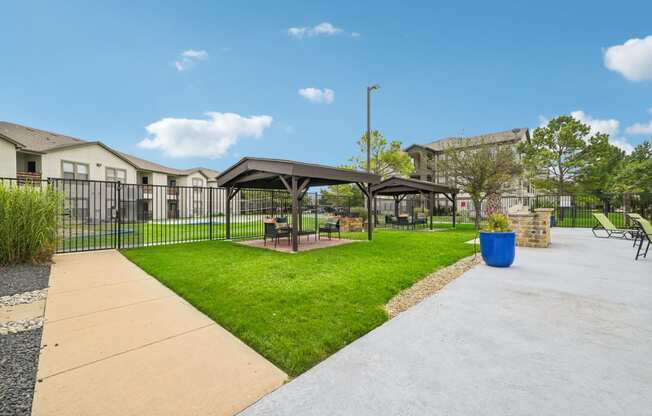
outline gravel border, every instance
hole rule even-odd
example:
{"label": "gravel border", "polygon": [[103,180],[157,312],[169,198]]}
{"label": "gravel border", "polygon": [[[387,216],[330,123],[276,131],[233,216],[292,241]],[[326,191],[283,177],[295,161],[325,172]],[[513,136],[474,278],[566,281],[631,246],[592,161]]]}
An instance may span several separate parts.
{"label": "gravel border", "polygon": [[42,328],[0,336],[0,373],[0,415],[30,416],[31,410],[38,365]]}
{"label": "gravel border", "polygon": [[16,265],[0,267],[0,297],[9,296],[25,292],[31,292],[44,289],[48,287],[50,271],[50,264],[21,264]]}
{"label": "gravel border", "polygon": [[439,270],[419,281],[409,288],[402,291],[388,302],[384,308],[390,319],[410,308],[441,289],[449,283],[464,273],[482,262],[482,257],[478,255],[474,255],[462,259],[452,265]]}

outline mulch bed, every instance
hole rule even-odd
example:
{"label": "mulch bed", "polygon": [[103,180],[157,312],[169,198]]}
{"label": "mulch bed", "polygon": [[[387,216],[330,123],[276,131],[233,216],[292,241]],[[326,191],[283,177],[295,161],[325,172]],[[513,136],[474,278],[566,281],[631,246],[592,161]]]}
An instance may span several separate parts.
{"label": "mulch bed", "polygon": [[388,302],[384,307],[390,319],[402,312],[421,302],[424,299],[437,292],[449,283],[464,273],[482,262],[481,256],[473,255],[460,260],[452,265],[437,271],[416,283],[412,286],[402,291]]}
{"label": "mulch bed", "polygon": [[[42,317],[36,317],[24,321],[2,322],[12,331],[0,333],[0,416],[9,415],[30,416],[37,373],[42,331]],[[5,307],[17,304],[35,302],[43,299],[49,282],[50,265],[21,264],[23,265],[0,267],[0,307]],[[38,325],[33,323],[38,321]]]}
{"label": "mulch bed", "polygon": [[0,415],[30,416],[31,409],[38,365],[42,328],[41,328],[0,336],[0,373]]}
{"label": "mulch bed", "polygon": [[20,293],[44,289],[48,286],[50,270],[50,264],[41,265],[39,264],[23,264],[11,266],[0,266],[0,297],[5,296],[11,296]]}

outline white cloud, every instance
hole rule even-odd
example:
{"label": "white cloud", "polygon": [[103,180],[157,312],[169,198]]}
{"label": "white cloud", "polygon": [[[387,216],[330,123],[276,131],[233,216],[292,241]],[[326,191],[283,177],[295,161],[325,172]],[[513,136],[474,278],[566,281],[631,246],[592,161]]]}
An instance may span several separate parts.
{"label": "white cloud", "polygon": [[613,119],[597,119],[585,113],[584,111],[579,110],[569,113],[572,117],[589,126],[591,136],[598,133],[608,134],[610,143],[615,146],[616,146],[628,153],[630,153],[634,150],[634,146],[627,142],[625,138],[619,136],[620,121]]}
{"label": "white cloud", "polygon": [[620,122],[615,119],[596,119],[582,111],[578,110],[570,113],[571,116],[576,119],[589,126],[591,130],[590,129],[590,134],[593,135],[599,133],[607,134],[611,136],[617,134],[620,126]]}
{"label": "white cloud", "polygon": [[317,103],[324,103],[329,104],[333,102],[335,98],[335,92],[331,89],[326,88],[322,89],[309,87],[307,88],[299,89],[298,92],[301,96],[312,102]]}
{"label": "white cloud", "polygon": [[174,62],[175,67],[179,71],[184,71],[193,67],[197,63],[208,59],[208,53],[204,50],[196,50],[190,49],[182,52],[181,55],[181,59]]}
{"label": "white cloud", "polygon": [[258,138],[262,136],[264,130],[271,125],[273,120],[271,116],[265,115],[246,117],[233,113],[207,112],[208,119],[164,118],[145,127],[150,136],[137,143],[141,147],[147,149],[161,150],[165,155],[176,158],[181,157],[199,157],[218,158],[223,156],[240,138],[251,137]]}
{"label": "white cloud", "polygon": [[636,38],[628,40],[623,44],[610,47],[604,51],[604,64],[609,69],[621,73],[626,79],[634,81],[652,80],[652,34],[642,39]]}
{"label": "white cloud", "polygon": [[652,134],[652,121],[651,121],[647,123],[636,123],[626,128],[626,132],[629,134],[637,135],[641,135]]}
{"label": "white cloud", "polygon": [[[335,35],[346,34],[346,32],[341,28],[335,26],[329,22],[322,22],[313,27],[292,27],[287,30],[287,34],[291,37],[298,39],[302,39],[306,37],[323,36],[331,36]],[[356,37],[360,36],[360,34],[356,32],[352,32],[349,36]]]}

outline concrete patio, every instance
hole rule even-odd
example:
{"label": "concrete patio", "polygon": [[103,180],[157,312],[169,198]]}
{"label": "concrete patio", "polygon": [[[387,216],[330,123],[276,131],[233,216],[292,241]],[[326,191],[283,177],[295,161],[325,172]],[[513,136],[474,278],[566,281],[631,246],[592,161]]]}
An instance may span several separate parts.
{"label": "concrete patio", "polygon": [[547,249],[518,249],[515,265],[508,269],[495,269],[483,265],[471,270],[437,294],[361,338],[294,380],[270,394],[246,410],[241,415],[483,415],[651,415],[652,404],[652,259],[634,261],[634,250],[628,241],[595,239],[587,229],[553,229],[553,245]]}
{"label": "concrete patio", "polygon": [[232,415],[281,385],[288,376],[228,332],[115,251],[57,255],[52,268],[45,313],[45,321],[32,415]]}

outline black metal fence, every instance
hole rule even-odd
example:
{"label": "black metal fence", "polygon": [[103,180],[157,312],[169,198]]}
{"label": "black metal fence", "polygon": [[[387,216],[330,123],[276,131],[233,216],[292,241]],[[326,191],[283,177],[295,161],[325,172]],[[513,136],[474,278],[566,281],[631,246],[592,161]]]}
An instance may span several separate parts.
{"label": "black metal fence", "polygon": [[[597,212],[604,213],[618,227],[625,227],[629,225],[626,212],[636,212],[648,218],[652,216],[652,194],[609,195],[601,197],[591,195],[571,194],[561,195],[542,194],[523,196],[501,196],[497,209],[503,213],[522,207],[531,210],[538,208],[553,208],[552,219],[555,227],[576,227],[591,228],[597,223],[592,214]],[[322,200],[322,209],[337,214],[366,217],[365,201],[355,197],[337,197],[329,196],[327,201]],[[421,215],[428,215],[430,207],[428,195],[409,195],[399,203],[399,213],[414,217]],[[453,207],[451,202],[441,194],[434,197],[433,223],[452,224]],[[468,197],[458,196],[456,203],[456,224],[471,224],[475,222],[476,213],[473,201]],[[395,214],[395,203],[393,197],[375,197],[373,212],[378,226],[383,226],[386,218]],[[486,200],[480,208],[481,221],[485,219],[489,211],[488,204]]]}
{"label": "black metal fence", "polygon": [[[72,252],[114,248],[126,248],[195,241],[226,239],[226,189],[213,187],[167,186],[71,179],[21,180],[0,178],[0,183],[11,186],[51,187],[61,192],[63,200],[60,212],[57,252]],[[592,213],[604,212],[617,227],[628,226],[627,212],[637,212],[646,217],[652,216],[652,195],[608,195],[602,198],[584,195],[502,196],[498,209],[504,212],[520,207],[529,209],[552,208],[553,224],[558,227],[592,227],[595,223]],[[232,239],[261,238],[264,234],[264,219],[270,217],[285,217],[291,222],[291,198],[288,192],[272,190],[241,190],[231,201],[231,218],[230,227]],[[309,193],[302,200],[298,227],[305,231],[314,230],[330,216],[358,216],[366,219],[367,212],[363,198]],[[429,213],[429,197],[417,194],[406,197],[399,205],[399,212],[414,217]],[[435,197],[433,223],[452,224],[453,204],[444,197]],[[472,201],[468,198],[457,196],[456,219],[457,224],[474,223],[476,213]],[[395,214],[394,199],[377,196],[373,211],[376,225],[383,227],[385,216]],[[488,211],[486,202],[480,209],[481,220],[486,217]]]}
{"label": "black metal fence", "polygon": [[[169,186],[135,184],[101,181],[65,179],[31,180],[26,181],[0,177],[0,183],[10,186],[50,187],[60,191],[63,200],[60,212],[57,252],[74,252],[116,248],[127,248],[196,241],[226,239],[226,189],[213,187]],[[231,213],[230,230],[232,239],[245,239],[262,237],[264,233],[264,219],[270,217],[286,217],[291,224],[291,198],[287,192],[266,190],[242,190],[231,201]],[[306,194],[302,202],[302,210],[299,219],[301,229],[315,229],[319,221],[317,206],[320,202],[315,194]]]}

